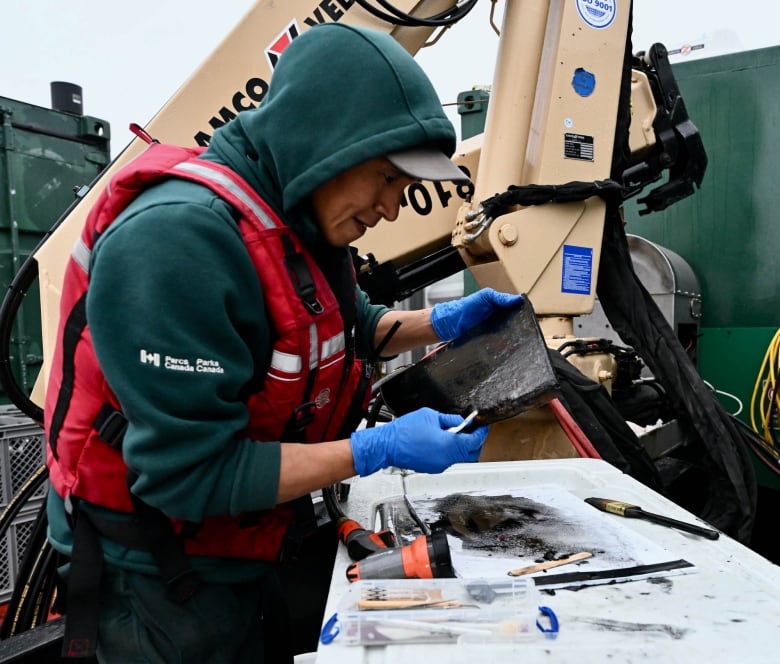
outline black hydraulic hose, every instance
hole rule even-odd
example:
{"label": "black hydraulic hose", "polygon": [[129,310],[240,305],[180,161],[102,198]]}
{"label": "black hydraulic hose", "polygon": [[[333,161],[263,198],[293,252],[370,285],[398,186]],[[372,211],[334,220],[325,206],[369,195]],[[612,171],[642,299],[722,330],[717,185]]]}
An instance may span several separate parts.
{"label": "black hydraulic hose", "polygon": [[[0,541],[4,541],[7,531],[21,509],[46,480],[48,476],[46,465],[41,465],[26,481],[21,488],[13,497],[0,516]],[[20,606],[26,594],[25,590],[29,584],[27,580],[28,571],[25,564],[28,559],[26,554],[17,575],[13,592],[9,602],[5,617],[0,625],[0,639],[10,637],[17,624],[20,613]],[[45,511],[45,500],[35,522],[34,532],[42,532],[45,538],[47,521]],[[28,540],[26,547],[26,553],[35,546],[34,539],[32,535]]]}
{"label": "black hydraulic hose", "polygon": [[48,470],[45,464],[39,467],[25,482],[21,488],[11,499],[0,515],[0,541],[3,541],[5,535],[13,520],[32,495],[41,487],[48,477]]}
{"label": "black hydraulic hose", "polygon": [[35,628],[51,620],[53,611],[57,606],[58,593],[60,586],[60,578],[58,570],[61,563],[61,559],[58,553],[47,540],[44,545],[44,554],[40,573],[36,576],[40,582],[40,587],[36,589],[36,605],[37,609],[32,618],[31,628]]}
{"label": "black hydraulic hose", "polygon": [[382,406],[384,406],[384,400],[380,391],[377,391],[367,413],[366,420],[366,428],[374,427],[380,415]]}
{"label": "black hydraulic hose", "polygon": [[26,630],[30,626],[24,624],[24,617],[30,615],[29,602],[34,600],[30,591],[32,586],[40,587],[41,575],[51,574],[53,570],[40,566],[45,556],[45,549],[48,545],[47,538],[48,521],[46,515],[46,501],[42,504],[27,542],[25,552],[20,564],[12,595],[7,608],[6,614],[0,626],[0,639],[8,638]]}
{"label": "black hydraulic hose", "polygon": [[83,186],[75,190],[76,198],[45,234],[17,272],[7,290],[0,308],[0,385],[12,403],[23,413],[38,423],[43,423],[43,410],[29,398],[28,394],[22,389],[13,373],[10,360],[10,348],[13,324],[27,292],[38,276],[38,264],[34,256],[89,191],[90,186]]}
{"label": "black hydraulic hose", "polygon": [[762,437],[758,434],[748,425],[733,415],[729,415],[731,420],[737,428],[741,431],[743,436],[748,443],[758,459],[766,469],[776,476],[780,476],[780,459],[770,451],[769,447]]}
{"label": "black hydraulic hose", "polygon": [[455,4],[449,9],[425,18],[416,17],[401,11],[386,0],[375,0],[388,11],[383,11],[374,6],[369,0],[356,0],[356,3],[369,13],[383,21],[396,25],[407,27],[449,27],[465,17],[476,5],[477,0],[469,0],[464,4],[459,6]]}
{"label": "black hydraulic hose", "polygon": [[19,384],[13,373],[10,358],[10,349],[13,325],[14,321],[29,288],[38,277],[38,264],[31,254],[17,273],[8,288],[0,309],[0,384],[11,402],[30,418],[39,423],[43,421],[43,409],[33,402]]}
{"label": "black hydraulic hose", "polygon": [[[56,552],[46,539],[44,531],[43,538],[35,554],[32,558],[32,562],[25,586],[25,591],[17,613],[17,618],[12,636],[25,632],[45,622],[50,610],[51,594],[50,590],[56,579]],[[28,553],[32,554],[34,550],[28,549]],[[44,606],[45,601],[50,602]],[[48,596],[48,601],[43,597]]]}
{"label": "black hydraulic hose", "polygon": [[336,489],[335,485],[328,485],[322,489],[322,494],[323,502],[330,518],[333,523],[338,523],[339,519],[346,517],[344,512],[339,505],[336,495]]}

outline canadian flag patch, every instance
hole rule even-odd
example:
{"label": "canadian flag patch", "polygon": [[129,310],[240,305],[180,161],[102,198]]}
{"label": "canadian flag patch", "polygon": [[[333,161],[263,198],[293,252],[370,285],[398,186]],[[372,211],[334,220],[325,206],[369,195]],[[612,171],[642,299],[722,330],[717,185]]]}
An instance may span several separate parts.
{"label": "canadian flag patch", "polygon": [[282,53],[291,42],[295,38],[299,36],[300,32],[297,21],[293,20],[274,40],[265,50],[265,54],[271,68],[274,69]]}

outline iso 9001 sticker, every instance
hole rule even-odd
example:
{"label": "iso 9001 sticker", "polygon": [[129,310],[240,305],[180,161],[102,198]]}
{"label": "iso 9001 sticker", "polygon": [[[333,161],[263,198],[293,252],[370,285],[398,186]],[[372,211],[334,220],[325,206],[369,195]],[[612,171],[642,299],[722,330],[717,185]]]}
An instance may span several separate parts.
{"label": "iso 9001 sticker", "polygon": [[608,27],[614,20],[616,13],[616,5],[618,0],[576,0],[577,4],[577,8],[581,18],[591,27],[597,29],[602,29]]}

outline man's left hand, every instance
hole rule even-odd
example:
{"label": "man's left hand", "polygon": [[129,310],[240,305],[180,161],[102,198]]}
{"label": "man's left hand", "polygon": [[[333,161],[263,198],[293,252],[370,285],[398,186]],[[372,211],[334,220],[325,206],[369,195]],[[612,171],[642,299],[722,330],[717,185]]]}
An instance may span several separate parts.
{"label": "man's left hand", "polygon": [[435,332],[442,341],[447,341],[457,338],[468,330],[482,322],[499,309],[509,308],[519,306],[523,300],[522,295],[516,295],[497,291],[491,288],[484,288],[470,295],[457,300],[436,304],[432,309],[430,319]]}

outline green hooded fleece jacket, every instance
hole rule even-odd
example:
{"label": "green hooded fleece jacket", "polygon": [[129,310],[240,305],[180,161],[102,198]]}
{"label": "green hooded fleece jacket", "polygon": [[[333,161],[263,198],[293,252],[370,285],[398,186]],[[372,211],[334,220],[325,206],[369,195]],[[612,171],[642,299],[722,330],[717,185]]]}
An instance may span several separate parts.
{"label": "green hooded fleece jacket", "polygon": [[[98,241],[93,252],[86,313],[99,362],[129,421],[122,448],[128,466],[138,475],[131,488],[142,500],[173,517],[198,523],[205,515],[236,514],[274,506],[279,480],[280,442],[255,441],[241,435],[248,419],[244,396],[249,382],[265,375],[273,345],[261,287],[230,207],[205,187],[173,178],[147,190],[125,210]],[[330,279],[347,268],[350,250],[326,246],[309,211],[308,198],[314,189],[349,168],[387,153],[433,142],[451,156],[456,135],[427,76],[391,36],[340,24],[326,24],[311,28],[292,42],[279,61],[261,107],[247,111],[216,131],[203,157],[226,165],[246,180],[308,246]],[[266,568],[258,562],[199,558],[192,563],[209,580],[239,581],[259,577]],[[387,308],[372,305],[361,291],[357,295],[356,352],[365,358],[371,350],[375,326]],[[141,350],[175,358],[217,362],[223,373],[165,371],[140,361]],[[72,540],[60,498],[52,494],[49,504],[50,536],[55,548],[69,554]],[[147,554],[103,542],[107,560],[116,565],[148,572],[157,570]]]}

